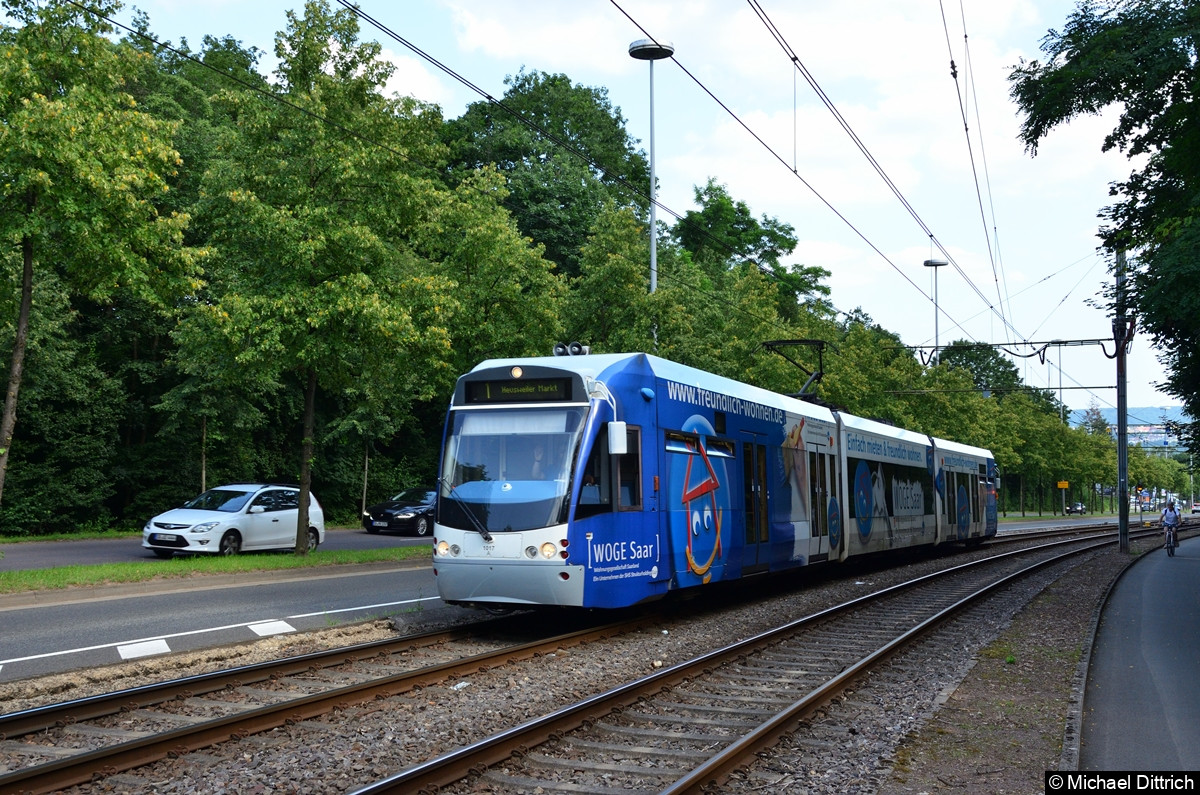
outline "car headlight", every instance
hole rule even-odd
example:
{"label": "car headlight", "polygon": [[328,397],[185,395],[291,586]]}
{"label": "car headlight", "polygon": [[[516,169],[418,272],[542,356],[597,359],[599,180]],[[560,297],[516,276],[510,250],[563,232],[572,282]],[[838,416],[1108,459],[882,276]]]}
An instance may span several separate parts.
{"label": "car headlight", "polygon": [[195,534],[209,532],[217,527],[221,523],[218,521],[213,521],[194,525],[188,532]]}
{"label": "car headlight", "polygon": [[410,519],[414,517],[415,513],[411,511],[406,512],[398,513],[394,516],[398,519]]}

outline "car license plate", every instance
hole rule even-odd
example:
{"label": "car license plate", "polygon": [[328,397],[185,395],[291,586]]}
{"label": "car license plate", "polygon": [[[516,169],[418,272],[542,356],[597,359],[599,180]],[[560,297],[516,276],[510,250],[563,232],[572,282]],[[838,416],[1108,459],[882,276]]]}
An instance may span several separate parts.
{"label": "car license plate", "polygon": [[372,522],[372,526],[381,527],[387,527],[389,522],[385,521],[376,520]]}
{"label": "car license plate", "polygon": [[164,534],[160,533],[154,535],[154,540],[161,542],[174,542],[178,540],[178,536],[173,534]]}

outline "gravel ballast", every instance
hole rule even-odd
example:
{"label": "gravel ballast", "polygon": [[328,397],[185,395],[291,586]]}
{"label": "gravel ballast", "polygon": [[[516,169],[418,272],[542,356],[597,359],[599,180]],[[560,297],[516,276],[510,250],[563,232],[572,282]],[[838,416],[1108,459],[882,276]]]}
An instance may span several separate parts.
{"label": "gravel ballast", "polygon": [[[974,612],[971,622],[955,622],[895,660],[890,668],[863,681],[812,720],[802,739],[782,742],[728,784],[729,791],[922,793],[940,791],[1041,792],[1044,770],[1058,769],[1073,739],[1071,724],[1081,686],[1079,664],[1089,645],[1097,608],[1113,579],[1132,559],[1113,551],[1095,553],[1083,564],[1015,587],[999,608]],[[413,696],[349,709],[307,727],[291,726],[81,787],[76,792],[342,792],[534,716],[724,644],[883,587],[945,563],[930,561],[821,584],[757,603],[705,613],[667,631],[645,631],[421,691]],[[370,623],[56,677],[0,685],[0,701],[8,711],[177,676],[421,630],[410,618]]]}

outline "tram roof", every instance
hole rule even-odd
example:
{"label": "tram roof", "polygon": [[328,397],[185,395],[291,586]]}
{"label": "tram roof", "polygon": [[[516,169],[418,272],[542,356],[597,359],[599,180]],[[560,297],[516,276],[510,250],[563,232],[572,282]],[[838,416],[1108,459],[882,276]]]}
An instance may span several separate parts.
{"label": "tram roof", "polygon": [[914,444],[928,447],[930,443],[930,437],[924,434],[874,420],[860,417],[843,412],[838,412],[844,428],[900,440]]}
{"label": "tram roof", "polygon": [[733,396],[765,405],[782,408],[787,412],[835,422],[833,412],[825,407],[672,361],[648,353],[610,353],[573,356],[527,357],[486,360],[477,365],[472,372],[486,369],[536,365],[566,370],[604,382],[620,374],[642,374]]}
{"label": "tram roof", "polygon": [[970,445],[960,443],[935,437],[936,446],[943,451],[986,458],[989,459],[993,458],[992,454],[990,450]]}

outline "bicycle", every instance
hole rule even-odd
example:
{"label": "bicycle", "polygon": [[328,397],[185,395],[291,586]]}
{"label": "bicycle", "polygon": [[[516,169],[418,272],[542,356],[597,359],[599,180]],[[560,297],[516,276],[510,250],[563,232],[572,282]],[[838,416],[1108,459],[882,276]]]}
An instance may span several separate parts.
{"label": "bicycle", "polygon": [[1177,528],[1173,525],[1165,525],[1165,548],[1169,557],[1174,557],[1177,544],[1176,532]]}

